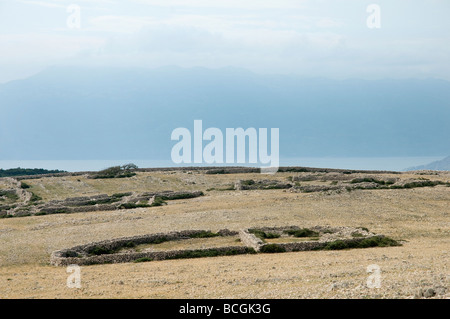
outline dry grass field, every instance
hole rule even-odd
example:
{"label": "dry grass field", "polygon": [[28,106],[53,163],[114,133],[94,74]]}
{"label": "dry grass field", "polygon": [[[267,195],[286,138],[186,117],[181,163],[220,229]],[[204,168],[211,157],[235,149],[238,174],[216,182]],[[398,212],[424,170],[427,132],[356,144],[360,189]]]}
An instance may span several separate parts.
{"label": "dry grass field", "polygon": [[[70,197],[117,193],[126,191],[201,190],[206,196],[170,201],[165,206],[121,210],[35,216],[0,219],[0,298],[413,298],[417,290],[432,288],[437,294],[432,298],[449,298],[450,226],[450,187],[444,185],[406,189],[358,189],[350,191],[293,192],[281,189],[255,190],[222,190],[240,180],[261,180],[274,179],[285,182],[291,177],[300,176],[305,173],[278,173],[274,175],[248,174],[228,174],[210,175],[199,172],[168,171],[164,172],[139,173],[132,178],[100,180],[89,179],[85,176],[55,177],[27,180],[30,190],[45,201]],[[81,267],[81,288],[68,288],[66,267],[50,266],[49,259],[52,251],[92,242],[128,236],[192,229],[204,229],[214,231],[226,228],[232,230],[261,226],[288,226],[312,227],[317,225],[366,227],[371,231],[401,241],[402,246],[397,247],[263,254],[86,266]],[[414,179],[422,178],[450,182],[450,173],[419,175],[412,173],[373,176],[381,178]],[[370,274],[367,270],[368,265],[378,265],[381,270],[381,288],[369,288],[366,283]],[[334,182],[325,180],[301,181],[301,185],[329,185]],[[204,239],[192,239],[189,245],[200,247],[206,246]],[[221,245],[220,238],[214,238],[210,245]],[[7,187],[7,183],[1,180],[0,189]],[[366,176],[363,174],[354,174],[353,178]]]}

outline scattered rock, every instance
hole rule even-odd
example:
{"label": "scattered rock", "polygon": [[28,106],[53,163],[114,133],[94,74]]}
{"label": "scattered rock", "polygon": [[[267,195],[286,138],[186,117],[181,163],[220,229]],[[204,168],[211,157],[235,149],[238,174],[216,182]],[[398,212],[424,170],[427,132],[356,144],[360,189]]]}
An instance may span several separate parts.
{"label": "scattered rock", "polygon": [[423,294],[424,297],[426,298],[430,298],[436,295],[436,293],[434,289],[430,288],[426,290]]}
{"label": "scattered rock", "polygon": [[445,295],[447,291],[446,287],[440,286],[438,287],[436,287],[435,290],[436,294],[439,295]]}

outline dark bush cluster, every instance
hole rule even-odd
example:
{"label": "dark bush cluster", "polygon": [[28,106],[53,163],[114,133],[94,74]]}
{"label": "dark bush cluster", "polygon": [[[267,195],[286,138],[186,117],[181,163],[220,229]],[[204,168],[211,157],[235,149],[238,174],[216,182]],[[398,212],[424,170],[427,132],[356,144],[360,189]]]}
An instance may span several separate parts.
{"label": "dark bush cluster", "polygon": [[64,173],[67,171],[60,170],[56,170],[36,169],[38,168],[32,169],[15,168],[13,169],[8,169],[6,170],[0,169],[0,177],[6,177],[23,176],[32,175],[51,174],[60,173]]}
{"label": "dark bush cluster", "polygon": [[201,232],[192,234],[188,237],[193,238],[207,238],[220,236],[220,234],[211,232],[209,231],[203,231]]}
{"label": "dark bush cluster", "polygon": [[135,176],[136,174],[134,170],[138,168],[135,164],[125,164],[127,165],[119,166],[114,166],[100,171],[96,173],[91,178],[98,179],[119,178],[123,178]]}
{"label": "dark bush cluster", "polygon": [[315,231],[311,230],[307,228],[302,228],[304,229],[296,229],[283,231],[286,233],[291,236],[298,237],[318,237],[319,235],[319,233]]}
{"label": "dark bush cluster", "polygon": [[287,250],[283,247],[277,244],[268,244],[261,247],[260,252],[265,253],[281,253],[286,251]]}
{"label": "dark bush cluster", "polygon": [[386,237],[372,237],[370,238],[366,238],[360,241],[347,241],[347,242],[340,240],[328,243],[322,250],[338,250],[356,248],[384,247],[396,246],[400,246],[400,243],[390,238]]}
{"label": "dark bush cluster", "polygon": [[374,178],[368,177],[364,177],[366,178],[356,178],[349,182],[353,184],[366,182],[371,183],[375,183],[381,185],[390,185],[394,184],[394,181],[389,181],[379,180]]}
{"label": "dark bush cluster", "polygon": [[265,232],[259,229],[249,229],[249,232],[256,236],[257,237],[264,241],[264,239],[279,238],[280,236],[280,234],[276,233]]}

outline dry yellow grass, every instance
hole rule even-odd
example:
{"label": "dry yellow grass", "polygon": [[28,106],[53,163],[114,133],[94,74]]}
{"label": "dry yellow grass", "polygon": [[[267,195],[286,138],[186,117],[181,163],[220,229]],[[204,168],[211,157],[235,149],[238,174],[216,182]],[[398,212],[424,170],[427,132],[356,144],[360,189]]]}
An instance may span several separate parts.
{"label": "dry yellow grass", "polygon": [[[52,215],[5,219],[0,219],[0,298],[325,298],[411,298],[418,288],[448,287],[450,234],[450,187],[437,186],[433,188],[424,188],[393,190],[361,190],[339,193],[291,193],[283,190],[223,191],[206,192],[206,196],[187,200],[170,201],[168,206],[116,211]],[[402,247],[250,255],[89,266],[82,267],[82,289],[66,288],[67,275],[65,267],[49,266],[49,256],[52,251],[86,243],[120,237],[188,229],[203,229],[215,231],[225,228],[233,230],[259,226],[282,226],[287,225],[309,227],[318,225],[366,227],[375,232],[403,241]],[[196,189],[202,190],[227,185],[239,179],[262,179],[273,178],[285,181],[287,176],[296,175],[286,173],[270,176],[255,174],[223,175],[168,173],[142,173],[134,180],[114,180],[112,185],[102,181],[76,177],[58,181],[53,178],[27,181],[39,195],[48,199],[78,195],[136,190],[143,191],[157,190]],[[367,266],[377,264],[381,267],[382,285],[380,289],[366,287]],[[448,173],[438,176],[422,176],[427,178],[449,181]],[[406,174],[401,178],[416,178],[419,176]],[[85,185],[76,188],[76,182]]]}

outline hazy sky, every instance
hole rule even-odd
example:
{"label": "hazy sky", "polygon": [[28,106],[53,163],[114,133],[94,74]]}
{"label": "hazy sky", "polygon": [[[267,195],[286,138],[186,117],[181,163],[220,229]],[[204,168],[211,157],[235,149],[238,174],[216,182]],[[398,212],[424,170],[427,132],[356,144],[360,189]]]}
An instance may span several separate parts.
{"label": "hazy sky", "polygon": [[[259,73],[293,73],[308,76],[322,76],[336,78],[436,77],[450,80],[450,0],[216,0],[0,0],[0,82],[26,77],[52,65],[67,64],[156,67],[166,65],[218,67],[229,66],[243,67]],[[381,28],[371,29],[367,27],[366,21],[370,14],[366,10],[369,4],[378,4],[381,10]],[[70,16],[78,11],[69,10],[71,4],[80,8],[80,28]]]}

